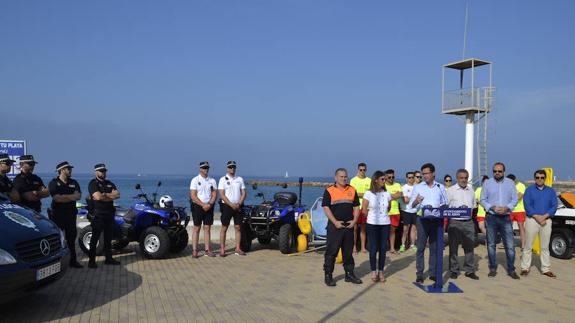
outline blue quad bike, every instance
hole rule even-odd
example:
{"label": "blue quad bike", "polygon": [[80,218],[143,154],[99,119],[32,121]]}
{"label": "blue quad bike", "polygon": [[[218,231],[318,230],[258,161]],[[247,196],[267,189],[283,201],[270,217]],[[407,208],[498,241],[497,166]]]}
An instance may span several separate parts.
{"label": "blue quad bike", "polygon": [[[241,238],[240,247],[245,252],[250,251],[253,239],[257,239],[260,244],[265,245],[269,244],[273,238],[278,241],[280,253],[289,254],[295,251],[297,243],[296,239],[300,232],[297,224],[298,216],[306,210],[301,204],[301,195],[303,178],[299,178],[299,196],[292,192],[279,192],[274,194],[273,201],[266,201],[263,193],[259,192],[255,195],[262,198],[262,202],[257,205],[247,205],[242,207],[243,221],[241,227]],[[257,185],[254,184],[252,189],[257,190]],[[284,184],[283,188],[287,188],[287,184]]]}
{"label": "blue quad bike", "polygon": [[[153,198],[149,199],[138,183],[134,189],[141,191],[133,199],[137,199],[129,209],[116,209],[115,224],[112,246],[113,250],[120,250],[124,248],[131,242],[135,241],[139,243],[141,251],[146,258],[157,259],[165,257],[169,252],[178,253],[184,250],[188,244],[188,235],[186,227],[190,220],[183,207],[174,207],[170,196],[161,196],[160,203],[156,203],[157,191],[153,194]],[[81,250],[88,256],[92,234],[92,226],[88,225],[80,230],[78,240]],[[103,233],[98,240],[96,255],[103,255]],[[87,198],[88,219],[92,218],[90,205],[91,201]],[[162,185],[158,182],[157,189]]]}

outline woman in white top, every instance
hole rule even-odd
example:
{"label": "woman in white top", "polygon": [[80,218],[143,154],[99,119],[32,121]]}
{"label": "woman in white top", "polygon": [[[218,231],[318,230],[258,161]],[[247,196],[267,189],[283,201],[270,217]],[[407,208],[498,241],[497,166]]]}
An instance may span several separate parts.
{"label": "woman in white top", "polygon": [[[388,214],[391,204],[391,195],[386,191],[385,184],[385,174],[380,171],[376,171],[373,175],[370,190],[364,193],[362,207],[362,212],[367,215],[367,221],[366,228],[369,246],[369,257],[372,274],[371,280],[374,282],[380,281],[385,283],[384,270],[387,246],[390,232],[390,226],[391,222]],[[376,258],[379,252],[379,259]]]}

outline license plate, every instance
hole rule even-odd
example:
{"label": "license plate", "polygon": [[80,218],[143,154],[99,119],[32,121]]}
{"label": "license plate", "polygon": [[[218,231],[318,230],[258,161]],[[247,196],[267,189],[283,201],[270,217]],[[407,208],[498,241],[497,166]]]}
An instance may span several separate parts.
{"label": "license plate", "polygon": [[58,273],[61,271],[61,266],[60,261],[49,266],[39,269],[36,273],[36,280],[38,281]]}

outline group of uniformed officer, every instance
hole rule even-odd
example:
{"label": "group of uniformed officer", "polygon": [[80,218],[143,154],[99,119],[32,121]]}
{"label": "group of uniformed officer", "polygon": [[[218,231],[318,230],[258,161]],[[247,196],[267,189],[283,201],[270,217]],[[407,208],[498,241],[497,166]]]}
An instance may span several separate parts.
{"label": "group of uniformed officer", "polygon": [[[56,165],[57,176],[51,180],[47,189],[40,177],[32,173],[37,163],[32,155],[24,155],[19,158],[20,174],[15,176],[13,183],[7,176],[15,162],[6,154],[0,154],[0,193],[4,194],[13,202],[29,208],[37,212],[41,212],[41,200],[51,195],[52,199],[51,207],[48,212],[50,218],[64,231],[68,246],[71,252],[70,267],[79,268],[83,267],[77,260],[75,249],[75,240],[77,235],[76,218],[77,214],[76,201],[81,200],[81,191],[79,183],[71,178],[73,166],[67,160]],[[112,258],[111,243],[113,233],[115,209],[113,201],[119,198],[120,194],[114,183],[106,179],[107,167],[101,163],[94,166],[95,178],[91,180],[88,186],[89,196],[87,200],[90,211],[93,215],[92,224],[93,229],[90,244],[90,250],[88,267],[97,268],[95,260],[97,244],[101,233],[104,232],[104,242],[105,264],[118,266],[120,262]]]}

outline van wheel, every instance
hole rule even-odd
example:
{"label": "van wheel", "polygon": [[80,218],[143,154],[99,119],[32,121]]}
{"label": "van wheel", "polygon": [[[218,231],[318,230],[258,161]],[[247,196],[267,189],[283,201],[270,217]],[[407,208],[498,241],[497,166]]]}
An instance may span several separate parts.
{"label": "van wheel", "polygon": [[570,241],[573,240],[573,234],[571,231],[563,229],[565,230],[559,230],[553,233],[550,240],[550,244],[549,249],[551,256],[561,259],[569,259],[573,257],[574,248],[570,246]]}

